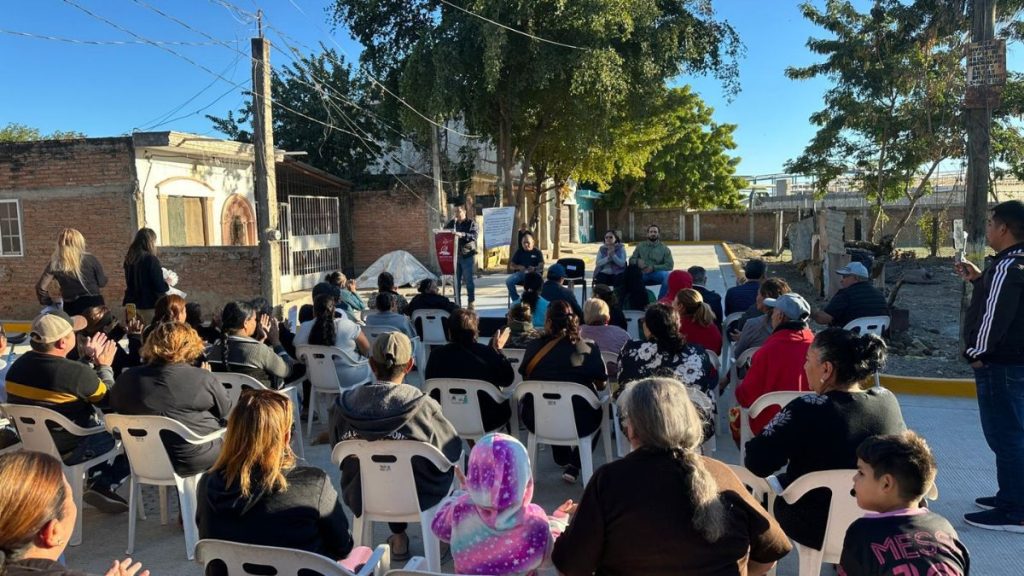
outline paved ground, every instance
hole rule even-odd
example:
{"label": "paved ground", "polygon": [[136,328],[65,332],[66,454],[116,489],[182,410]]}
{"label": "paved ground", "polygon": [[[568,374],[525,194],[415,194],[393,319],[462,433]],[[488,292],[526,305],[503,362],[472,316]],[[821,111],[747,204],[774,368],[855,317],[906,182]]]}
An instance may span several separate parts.
{"label": "paved ground", "polygon": [[[994,459],[983,441],[975,400],[904,396],[900,400],[907,423],[928,439],[939,461],[938,486],[941,496],[933,508],[951,520],[972,553],[973,574],[988,576],[1019,576],[1024,574],[1024,536],[990,532],[968,526],[961,520],[962,514],[973,509],[973,497],[995,493]],[[185,559],[182,533],[173,519],[167,526],[160,526],[154,488],[146,490],[148,520],[139,522],[134,557],[144,562],[155,576],[201,574],[200,568]],[[112,558],[123,556],[127,539],[127,519],[125,515],[105,516],[87,507],[84,511],[85,533],[82,545],[67,552],[68,564],[75,568],[102,575]],[[678,267],[701,265],[709,270],[709,288],[722,292],[736,281],[721,249],[713,246],[677,246],[672,249]],[[542,449],[539,456],[539,472],[536,480],[535,501],[549,511],[568,498],[579,499],[583,487],[564,484],[547,451]],[[504,274],[478,279],[477,309],[484,315],[503,315],[505,303]],[[309,463],[337,473],[330,464],[328,446],[306,447],[306,455]],[[738,462],[738,452],[729,440],[721,440],[716,457],[730,463]],[[795,552],[782,561],[779,575],[797,575]],[[414,553],[421,550],[418,525],[410,525]],[[379,543],[386,537],[386,528],[382,526],[376,530],[375,541]],[[603,463],[602,449],[595,452],[595,464]],[[725,431],[720,429],[720,437],[725,439]]]}

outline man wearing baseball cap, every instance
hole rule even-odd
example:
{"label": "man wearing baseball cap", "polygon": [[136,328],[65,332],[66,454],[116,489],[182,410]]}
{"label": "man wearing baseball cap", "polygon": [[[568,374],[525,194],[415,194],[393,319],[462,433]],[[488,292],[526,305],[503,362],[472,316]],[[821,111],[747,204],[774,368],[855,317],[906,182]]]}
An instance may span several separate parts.
{"label": "man wearing baseball cap", "polygon": [[573,290],[563,285],[563,281],[567,274],[565,268],[562,264],[556,263],[549,266],[547,273],[547,279],[542,286],[540,295],[549,303],[559,300],[563,300],[569,303],[577,317],[583,319],[583,311],[576,298]]}
{"label": "man wearing baseball cap", "polygon": [[[413,440],[428,443],[441,450],[449,461],[456,462],[462,457],[462,442],[451,423],[445,418],[437,401],[413,386],[403,383],[405,375],[413,368],[413,346],[408,337],[400,332],[386,332],[379,335],[372,345],[370,362],[375,378],[374,382],[350,388],[342,393],[331,409],[330,420],[330,439],[332,444],[345,440]],[[453,479],[453,469],[442,473],[426,461],[414,460],[413,469],[420,504],[424,509],[434,506],[447,495]],[[350,458],[341,463],[341,481],[343,500],[354,513],[361,514],[362,501],[358,459]],[[392,533],[388,539],[394,559],[408,559],[409,542],[405,523],[389,523]]]}
{"label": "man wearing baseball cap", "polygon": [[[810,391],[804,368],[807,351],[813,342],[814,336],[807,323],[811,313],[810,305],[798,293],[790,292],[775,298],[763,298],[763,305],[770,310],[770,321],[773,331],[754,355],[749,370],[735,391],[737,402],[746,409],[759,397],[770,392],[787,391]],[[751,430],[756,436],[779,410],[775,407],[764,411],[750,422]]]}
{"label": "man wearing baseball cap", "polygon": [[[115,380],[111,366],[117,346],[101,332],[85,341],[83,362],[68,360],[65,356],[78,345],[75,332],[86,327],[87,321],[82,316],[69,316],[61,310],[40,315],[33,322],[30,335],[31,350],[16,360],[6,375],[6,386],[9,403],[39,406],[56,411],[78,425],[86,428],[102,425],[102,418],[94,406],[104,400]],[[100,464],[91,470],[89,488],[82,498],[88,503],[109,514],[127,511],[127,502],[114,491],[129,475],[127,461],[122,454],[111,464]],[[75,436],[61,429],[51,429],[51,434],[66,466],[74,465],[109,451],[114,445],[114,438],[106,431],[83,437]]]}
{"label": "man wearing baseball cap", "polygon": [[813,312],[812,317],[817,323],[841,328],[846,326],[849,322],[858,318],[873,316],[888,316],[890,312],[884,295],[869,282],[869,272],[863,263],[855,261],[835,271],[840,277],[840,289],[823,309]]}

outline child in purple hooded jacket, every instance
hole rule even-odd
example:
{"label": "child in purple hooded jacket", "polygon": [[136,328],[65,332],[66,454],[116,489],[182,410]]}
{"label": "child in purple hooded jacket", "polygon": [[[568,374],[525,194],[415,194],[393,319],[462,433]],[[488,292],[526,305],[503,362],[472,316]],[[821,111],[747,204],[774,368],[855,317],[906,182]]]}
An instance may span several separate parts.
{"label": "child in purple hooded jacket", "polygon": [[549,518],[541,507],[532,503],[533,487],[532,470],[526,449],[516,438],[503,434],[489,434],[476,443],[469,456],[468,475],[460,480],[464,488],[443,501],[430,527],[440,540],[450,542],[456,574],[523,576],[534,574],[550,556],[553,540],[566,526],[569,515],[575,507],[571,500],[567,501]]}

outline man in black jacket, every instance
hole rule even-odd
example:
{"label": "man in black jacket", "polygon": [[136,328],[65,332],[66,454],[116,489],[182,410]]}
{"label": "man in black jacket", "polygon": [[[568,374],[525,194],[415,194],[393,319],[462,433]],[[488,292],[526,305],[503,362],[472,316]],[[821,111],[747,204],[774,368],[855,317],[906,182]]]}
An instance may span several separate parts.
{"label": "man in black jacket", "polygon": [[547,279],[542,286],[540,294],[549,304],[559,300],[563,300],[569,303],[577,317],[582,320],[583,316],[583,312],[576,298],[573,290],[563,285],[564,278],[566,277],[566,271],[563,265],[555,263],[548,268],[547,275]]}
{"label": "man in black jacket", "polygon": [[722,299],[721,295],[714,291],[706,288],[707,276],[706,269],[700,266],[692,266],[686,270],[692,276],[693,284],[693,289],[700,293],[704,302],[708,304],[714,313],[716,320],[716,324],[721,330],[723,320]]}
{"label": "man in black jacket", "polygon": [[457,246],[458,250],[456,274],[456,301],[462,305],[461,294],[463,281],[465,280],[468,303],[466,307],[472,310],[474,306],[475,294],[475,258],[477,251],[478,230],[475,220],[467,217],[465,205],[456,206],[455,218],[446,223],[445,229],[454,229],[458,238]]}
{"label": "man in black jacket", "polygon": [[972,299],[963,324],[965,348],[964,355],[974,369],[981,424],[987,442],[996,457],[998,491],[995,496],[980,497],[974,501],[984,511],[965,514],[964,518],[969,524],[985,529],[1024,533],[1024,400],[1024,202],[1008,201],[997,205],[992,210],[986,225],[986,243],[996,251],[996,256],[988,258],[984,272],[968,260],[956,264],[957,272],[973,285]]}

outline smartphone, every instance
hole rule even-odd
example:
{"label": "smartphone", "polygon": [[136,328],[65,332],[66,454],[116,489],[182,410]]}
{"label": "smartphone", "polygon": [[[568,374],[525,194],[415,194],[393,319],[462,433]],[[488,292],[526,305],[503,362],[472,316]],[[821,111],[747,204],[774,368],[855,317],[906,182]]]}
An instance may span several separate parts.
{"label": "smartphone", "polygon": [[126,317],[126,321],[132,321],[137,315],[137,311],[135,303],[130,303],[125,305]]}

